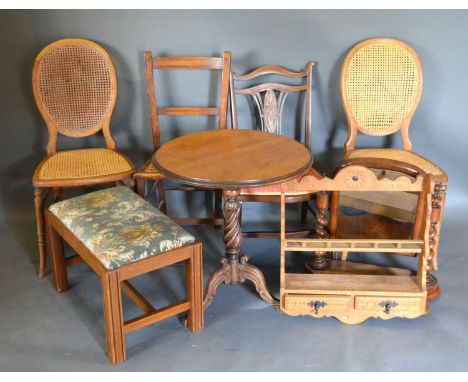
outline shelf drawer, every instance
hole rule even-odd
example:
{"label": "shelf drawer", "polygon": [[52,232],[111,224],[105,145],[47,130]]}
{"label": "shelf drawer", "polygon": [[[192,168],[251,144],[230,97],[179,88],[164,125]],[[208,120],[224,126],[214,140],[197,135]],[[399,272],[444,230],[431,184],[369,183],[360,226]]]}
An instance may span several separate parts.
{"label": "shelf drawer", "polygon": [[301,314],[312,314],[318,316],[326,315],[331,312],[345,312],[350,310],[352,306],[352,297],[340,295],[316,295],[294,294],[286,294],[284,297],[285,310],[292,311],[301,312]]}
{"label": "shelf drawer", "polygon": [[356,296],[354,308],[357,310],[363,310],[381,312],[391,315],[393,313],[417,313],[422,311],[422,304],[423,300],[422,297],[408,297],[376,296]]}

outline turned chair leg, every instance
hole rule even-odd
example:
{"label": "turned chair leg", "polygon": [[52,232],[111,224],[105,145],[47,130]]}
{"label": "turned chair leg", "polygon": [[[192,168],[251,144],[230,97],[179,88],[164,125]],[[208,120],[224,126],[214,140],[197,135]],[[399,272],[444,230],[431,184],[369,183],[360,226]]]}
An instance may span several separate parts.
{"label": "turned chair leg", "polygon": [[45,275],[46,257],[45,227],[44,204],[44,200],[43,189],[36,187],[34,189],[34,198],[36,219],[38,240],[39,258],[38,277],[42,279]]}
{"label": "turned chair leg", "polygon": [[[317,208],[316,225],[316,234],[320,239],[324,239],[328,237],[328,223],[327,214],[329,207],[329,192],[317,192],[316,204]],[[314,256],[312,260],[308,261],[309,268],[317,270],[322,270],[327,268],[330,266],[330,262],[326,258],[327,251],[318,251],[314,252]]]}
{"label": "turned chair leg", "polygon": [[119,277],[118,272],[113,272],[105,273],[101,278],[103,301],[103,306],[106,330],[107,346],[107,351],[108,357],[112,364],[117,364],[122,362],[126,359],[125,348],[125,340],[123,330],[123,311]]}
{"label": "turned chair leg", "polygon": [[47,218],[46,221],[47,230],[50,247],[51,263],[55,288],[58,292],[62,292],[66,291],[69,287],[67,273],[67,267],[66,263],[64,250],[63,241],[59,234],[55,230],[50,223],[49,218]]}
{"label": "turned chair leg", "polygon": [[136,179],[133,179],[133,177],[130,181],[130,189],[131,189],[136,193],[138,193],[137,183]]}
{"label": "turned chair leg", "polygon": [[187,320],[187,328],[193,332],[201,331],[204,327],[203,287],[203,282],[202,277],[203,273],[202,256],[202,248],[201,243],[192,247],[192,255],[186,262],[186,285],[187,297],[191,303],[191,308],[188,313]]}
{"label": "turned chair leg", "polygon": [[145,180],[143,179],[134,179],[135,183],[136,181],[135,187],[135,191],[140,197],[145,198]]}
{"label": "turned chair leg", "polygon": [[53,187],[54,199],[53,203],[55,203],[61,200],[62,200],[63,190],[62,188],[56,188],[58,187],[54,188]]}

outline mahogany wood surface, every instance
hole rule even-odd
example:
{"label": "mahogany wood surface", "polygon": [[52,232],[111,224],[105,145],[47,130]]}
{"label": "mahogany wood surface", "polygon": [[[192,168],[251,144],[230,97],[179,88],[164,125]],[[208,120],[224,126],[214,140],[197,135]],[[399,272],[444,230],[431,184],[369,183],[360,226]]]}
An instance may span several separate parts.
{"label": "mahogany wood surface", "polygon": [[168,177],[186,184],[208,188],[237,189],[250,186],[259,186],[278,183],[295,178],[305,172],[312,164],[311,155],[304,145],[284,137],[264,132],[236,129],[208,131],[183,136],[168,142],[159,149],[153,157],[153,163],[156,169]]}

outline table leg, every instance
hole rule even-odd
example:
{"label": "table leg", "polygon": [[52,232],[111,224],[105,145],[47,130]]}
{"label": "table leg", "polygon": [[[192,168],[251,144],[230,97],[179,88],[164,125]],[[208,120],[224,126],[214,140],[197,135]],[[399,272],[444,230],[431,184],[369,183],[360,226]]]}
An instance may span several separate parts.
{"label": "table leg", "polygon": [[240,222],[240,203],[238,199],[240,192],[239,190],[224,190],[224,215],[225,219],[224,230],[224,240],[226,247],[226,255],[220,258],[221,267],[212,274],[209,279],[206,288],[204,303],[206,309],[211,303],[216,293],[216,290],[221,283],[235,285],[250,280],[254,284],[259,295],[271,305],[278,305],[278,301],[272,297],[268,290],[263,274],[258,268],[248,263],[249,258],[246,255],[240,256],[240,248],[243,240]]}

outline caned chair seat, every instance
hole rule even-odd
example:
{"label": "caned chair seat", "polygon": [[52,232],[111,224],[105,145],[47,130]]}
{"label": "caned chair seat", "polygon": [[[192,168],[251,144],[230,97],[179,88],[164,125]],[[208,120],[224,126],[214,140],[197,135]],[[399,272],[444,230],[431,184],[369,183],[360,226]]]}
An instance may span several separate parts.
{"label": "caned chair seat", "polygon": [[60,151],[45,158],[38,166],[35,171],[33,178],[33,184],[37,187],[50,187],[55,186],[66,187],[67,183],[75,185],[78,183],[88,184],[95,178],[97,182],[102,183],[104,177],[109,177],[109,182],[128,178],[134,171],[134,167],[126,156],[114,150],[105,148],[91,148],[85,149]]}
{"label": "caned chair seat", "polygon": [[134,175],[133,174],[134,179],[147,179],[154,180],[163,179],[166,177],[157,170],[156,170],[153,164],[151,159],[150,159],[137,171],[136,171]]}
{"label": "caned chair seat", "polygon": [[413,165],[419,168],[429,175],[444,175],[445,173],[442,169],[429,160],[420,155],[410,151],[397,149],[360,149],[351,151],[344,159],[354,159],[369,158],[384,159],[395,160]]}
{"label": "caned chair seat", "polygon": [[56,203],[49,207],[49,211],[59,219],[87,248],[102,264],[106,269],[115,269],[132,262],[160,254],[195,242],[195,238],[150,204],[126,187],[115,187],[87,194]]}

